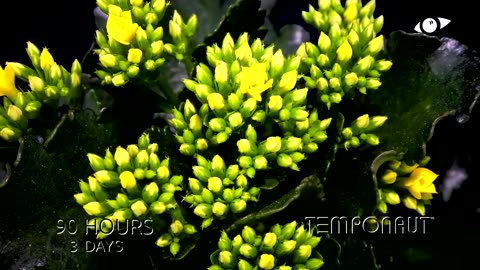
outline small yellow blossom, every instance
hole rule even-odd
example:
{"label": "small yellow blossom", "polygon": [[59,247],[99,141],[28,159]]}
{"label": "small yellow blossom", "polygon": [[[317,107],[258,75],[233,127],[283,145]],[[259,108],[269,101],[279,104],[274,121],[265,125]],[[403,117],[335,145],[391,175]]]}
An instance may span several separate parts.
{"label": "small yellow blossom", "polygon": [[268,80],[268,74],[266,70],[266,63],[256,63],[249,67],[242,67],[242,71],[240,73],[240,90],[244,93],[258,101],[262,101],[261,94],[268,89],[272,87],[273,79]]}
{"label": "small yellow blossom", "polygon": [[427,195],[429,194],[437,193],[435,186],[432,182],[439,176],[428,169],[424,168],[417,168],[411,173],[409,177],[405,180],[404,185],[415,198],[419,200],[426,197],[430,197]]}
{"label": "small yellow blossom", "polygon": [[123,11],[119,14],[113,9],[109,10],[109,14],[106,26],[107,32],[109,37],[124,45],[129,45],[130,43],[135,37],[138,25],[132,21],[131,11]]}
{"label": "small yellow blossom", "polygon": [[15,85],[15,71],[13,67],[11,65],[7,64],[4,70],[0,65],[0,96],[6,96],[11,99],[14,100],[17,96],[19,92]]}

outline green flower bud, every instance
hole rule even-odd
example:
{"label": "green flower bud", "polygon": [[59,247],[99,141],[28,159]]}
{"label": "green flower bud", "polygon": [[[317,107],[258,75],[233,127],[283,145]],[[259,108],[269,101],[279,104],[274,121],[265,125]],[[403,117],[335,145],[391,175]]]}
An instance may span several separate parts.
{"label": "green flower bud", "polygon": [[277,163],[280,167],[284,167],[286,168],[291,166],[293,162],[292,158],[289,155],[282,153],[278,155],[277,159]]}
{"label": "green flower bud", "polygon": [[384,72],[390,70],[390,69],[392,65],[392,61],[382,60],[378,60],[374,65],[374,69],[379,70],[377,71]]}
{"label": "green flower bud", "polygon": [[91,216],[101,216],[105,214],[106,212],[106,210],[104,206],[98,202],[95,201],[85,204],[83,207],[87,214]]}
{"label": "green flower bud", "polygon": [[142,197],[145,202],[149,204],[152,203],[157,200],[157,199],[159,195],[159,188],[157,184],[155,182],[151,182],[145,186],[142,192]]}
{"label": "green flower bud", "polygon": [[380,35],[369,42],[367,46],[366,52],[372,56],[374,56],[378,54],[383,48],[384,44],[384,40],[383,35]]}
{"label": "green flower bud", "polygon": [[228,68],[226,63],[222,61],[218,61],[216,62],[215,71],[215,81],[221,85],[227,83],[228,79]]}
{"label": "green flower bud", "polygon": [[223,203],[219,202],[215,202],[213,205],[212,212],[215,216],[219,217],[223,217],[228,211],[228,206]]}
{"label": "green flower bud", "polygon": [[122,167],[125,166],[129,166],[130,164],[130,156],[127,150],[120,146],[119,145],[116,149],[114,156],[114,158],[118,166]]}
{"label": "green flower bud", "polygon": [[254,168],[259,170],[263,170],[268,168],[268,163],[267,159],[263,156],[255,156],[253,160],[253,164]]}
{"label": "green flower bud", "polygon": [[208,180],[208,189],[213,192],[216,193],[218,193],[222,191],[223,187],[222,181],[220,178],[216,177],[210,177]]}
{"label": "green flower bud", "polygon": [[95,171],[98,171],[105,170],[105,166],[103,158],[97,155],[89,153],[87,156],[88,157],[91,168]]}
{"label": "green flower bud", "polygon": [[356,85],[358,81],[358,77],[356,73],[352,72],[345,75],[344,81],[346,85],[350,86],[354,86]]}
{"label": "green flower bud", "polygon": [[144,177],[147,179],[152,179],[156,176],[156,172],[152,170],[144,170]]}
{"label": "green flower bud", "polygon": [[209,67],[202,63],[200,63],[200,64],[196,66],[196,77],[198,82],[204,84],[211,86],[213,86],[213,75]]}
{"label": "green flower bud", "polygon": [[167,166],[163,166],[163,165],[157,168],[156,173],[157,179],[161,181],[161,182],[165,182],[168,181],[169,175],[170,177],[170,172]]}
{"label": "green flower bud", "polygon": [[275,266],[275,258],[273,255],[269,254],[262,254],[260,257],[260,259],[258,265],[263,269],[269,270],[274,268]]}
{"label": "green flower bud", "polygon": [[400,201],[400,196],[395,191],[391,190],[386,190],[383,192],[383,196],[385,200],[388,204],[395,205],[400,204],[401,200]]}
{"label": "green flower bud", "polygon": [[258,151],[255,143],[247,139],[241,139],[237,141],[237,143],[238,151],[243,154],[250,155],[255,155]]}
{"label": "green flower bud", "polygon": [[305,263],[305,267],[306,265],[307,269],[310,269],[315,270],[320,268],[324,265],[324,261],[322,259],[316,258],[310,258],[312,259],[308,259]]}
{"label": "green flower bud", "polygon": [[374,58],[370,55],[368,55],[358,61],[354,68],[355,71],[356,69],[356,72],[362,74],[366,72],[372,67],[374,62]]}
{"label": "green flower bud", "polygon": [[272,56],[271,60],[270,69],[270,76],[274,78],[276,78],[282,74],[283,73],[284,63],[285,58],[283,54],[281,49],[280,49]]}
{"label": "green flower bud", "polygon": [[183,229],[183,233],[184,232],[189,235],[193,235],[193,234],[197,233],[197,231],[194,225],[190,224],[185,224]]}
{"label": "green flower bud", "polygon": [[116,172],[104,170],[102,170],[94,173],[94,177],[102,184],[102,186],[110,188],[111,187],[117,187],[120,182],[118,174]]}
{"label": "green flower bud", "polygon": [[307,119],[308,119],[308,112],[302,109],[296,108],[292,108],[290,111],[290,117],[295,120],[298,121],[303,121]]}
{"label": "green flower bud", "polygon": [[240,167],[245,169],[249,168],[253,166],[253,159],[249,156],[240,156],[238,159],[239,165]]}
{"label": "green flower bud", "polygon": [[183,155],[194,155],[196,150],[195,146],[191,144],[187,144],[183,143],[185,144],[181,144],[179,150]]}
{"label": "green flower bud", "polygon": [[290,254],[295,250],[296,246],[296,241],[294,240],[287,240],[279,243],[278,244],[275,250],[275,255],[278,256],[284,256]]}
{"label": "green flower bud", "polygon": [[269,232],[270,233],[266,233],[263,239],[262,246],[262,247],[267,249],[268,250],[273,250],[275,246],[277,243],[277,236],[275,233]]}
{"label": "green flower bud", "polygon": [[232,128],[236,128],[241,126],[244,122],[244,121],[241,114],[238,112],[236,112],[232,114],[228,117],[229,126]]}
{"label": "green flower bud", "polygon": [[240,251],[240,254],[249,259],[252,259],[256,257],[258,253],[256,248],[250,244],[246,243],[242,244],[239,251]]}
{"label": "green flower bud", "polygon": [[247,206],[245,201],[241,199],[234,199],[230,204],[230,208],[234,214],[243,212],[246,208],[246,206]]}
{"label": "green flower bud", "polygon": [[201,181],[206,183],[211,176],[211,172],[207,169],[203,167],[199,166],[194,166],[192,167],[194,175]]}
{"label": "green flower bud", "polygon": [[128,171],[125,171],[121,173],[119,177],[120,181],[122,187],[130,192],[134,192],[137,187],[136,184],[136,180],[132,172]]}
{"label": "green flower bud", "polygon": [[246,176],[242,174],[240,176],[239,174],[237,178],[236,179],[236,186],[242,188],[247,188],[248,184],[248,180]]}
{"label": "green flower bud", "polygon": [[296,70],[292,70],[283,74],[280,79],[280,80],[276,89],[277,91],[280,95],[285,93],[293,89],[296,85],[298,72]]}
{"label": "green flower bud", "polygon": [[172,222],[170,226],[170,232],[173,234],[179,234],[183,231],[184,227],[182,223],[178,220],[176,220]]}
{"label": "green flower bud", "polygon": [[162,248],[165,247],[169,246],[172,243],[173,239],[172,235],[169,233],[164,233],[157,239],[156,244],[158,246]]}
{"label": "green flower bud", "polygon": [[365,114],[359,117],[352,123],[352,127],[353,129],[362,130],[368,127],[370,119],[368,114]]}
{"label": "green flower bud", "polygon": [[298,70],[299,66],[300,68],[301,61],[301,57],[297,56],[290,56],[285,63],[284,67],[284,71],[287,72],[294,70]]}
{"label": "green flower bud", "polygon": [[78,193],[74,195],[74,198],[78,204],[82,205],[82,206],[87,204],[88,203],[95,201],[95,198],[92,196],[88,194],[82,193]]}
{"label": "green flower bud", "polygon": [[316,237],[309,235],[305,241],[305,243],[303,244],[309,245],[313,248],[317,247],[317,246],[319,243],[321,239],[321,237]]}
{"label": "green flower bud", "polygon": [[217,132],[221,132],[225,130],[226,125],[227,125],[225,120],[222,118],[214,118],[209,121],[209,126],[213,131]]}
{"label": "green flower bud", "polygon": [[147,206],[144,201],[140,200],[131,205],[131,209],[135,215],[135,216],[139,217],[146,213],[147,209]]}
{"label": "green flower bud", "polygon": [[232,242],[229,238],[226,232],[224,231],[222,231],[221,234],[221,236],[219,240],[218,245],[219,249],[222,250],[230,251],[232,247]]}
{"label": "green flower bud", "polygon": [[234,197],[234,193],[232,189],[226,188],[228,189],[224,189],[223,194],[222,196],[225,201],[229,203],[229,202],[233,201]]}
{"label": "green flower bud", "polygon": [[209,204],[202,203],[198,205],[197,205],[194,210],[194,214],[204,219],[206,219],[212,217],[212,206]]}
{"label": "green flower bud", "polygon": [[387,169],[383,175],[381,179],[386,184],[392,184],[396,181],[397,175],[398,174],[394,171],[389,169]]}
{"label": "green flower bud", "polygon": [[178,242],[174,242],[170,244],[170,252],[174,257],[180,250],[180,244]]}
{"label": "green flower bud", "polygon": [[232,268],[234,265],[234,258],[231,252],[229,251],[223,250],[225,251],[221,251],[219,254],[218,260],[222,267],[227,268]]}
{"label": "green flower bud", "polygon": [[217,112],[223,110],[225,107],[225,101],[222,95],[218,93],[211,93],[207,95],[208,106],[210,106],[210,109]]}
{"label": "green flower bud", "polygon": [[240,109],[240,112],[244,118],[248,118],[253,115],[257,107],[257,103],[256,99],[252,98],[248,98],[242,105]]}
{"label": "green flower bud", "polygon": [[403,198],[402,201],[405,206],[410,209],[416,210],[417,206],[417,199],[411,196],[407,196]]}
{"label": "green flower bud", "polygon": [[297,264],[301,263],[305,263],[311,255],[312,251],[312,247],[309,245],[301,245],[294,251],[293,258],[293,262]]}
{"label": "green flower bud", "polygon": [[367,136],[365,140],[369,145],[375,146],[379,144],[380,143],[379,139],[376,135],[372,134],[367,134]]}
{"label": "green flower bud", "polygon": [[292,221],[284,226],[282,229],[281,235],[279,237],[283,240],[288,240],[292,238],[296,230],[297,224],[297,222],[296,221]]}
{"label": "green flower bud", "polygon": [[331,47],[331,41],[329,37],[323,32],[321,32],[320,35],[318,42],[318,45],[322,53],[328,53]]}
{"label": "green flower bud", "polygon": [[241,233],[242,237],[245,242],[253,245],[257,236],[255,230],[249,226],[244,226],[244,227]]}
{"label": "green flower bud", "polygon": [[238,263],[238,269],[241,270],[252,270],[253,268],[249,262],[243,259],[240,259]]}
{"label": "green flower bud", "polygon": [[166,210],[166,206],[164,202],[158,201],[154,201],[150,206],[150,210],[153,214],[157,214],[158,215],[164,213]]}
{"label": "green flower bud", "polygon": [[242,64],[247,65],[249,64],[252,58],[252,52],[248,42],[245,42],[239,46],[238,49],[235,50],[235,56]]}
{"label": "green flower bud", "polygon": [[370,79],[367,79],[365,87],[369,89],[374,89],[372,90],[378,89],[381,85],[381,84],[380,80],[372,78],[368,78]]}
{"label": "green flower bud", "polygon": [[273,95],[269,97],[268,108],[271,111],[276,112],[283,108],[283,99],[281,96],[277,95]]}
{"label": "green flower bud", "polygon": [[245,133],[246,136],[249,141],[253,144],[255,144],[257,141],[257,134],[255,130],[252,125],[248,125],[247,129]]}
{"label": "green flower bud", "polygon": [[233,93],[229,95],[227,100],[228,106],[232,109],[230,110],[238,111],[236,110],[240,109],[241,104],[241,100],[239,98],[236,94]]}
{"label": "green flower bud", "polygon": [[102,65],[107,68],[112,68],[117,66],[118,64],[117,60],[114,55],[110,54],[106,54],[101,56],[100,56],[99,60]]}
{"label": "green flower bud", "polygon": [[[137,168],[146,169],[149,164],[149,156],[146,150],[142,150],[138,152],[139,153],[135,156],[134,163],[135,167]],[[158,159],[158,156],[157,157]]]}

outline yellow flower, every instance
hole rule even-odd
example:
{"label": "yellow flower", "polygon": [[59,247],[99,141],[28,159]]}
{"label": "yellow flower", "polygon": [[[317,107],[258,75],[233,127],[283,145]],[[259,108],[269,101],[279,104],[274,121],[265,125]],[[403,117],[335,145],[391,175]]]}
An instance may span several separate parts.
{"label": "yellow flower", "polygon": [[110,37],[120,43],[125,45],[129,45],[130,43],[135,37],[138,25],[132,21],[131,11],[124,11],[117,13],[114,9],[110,9],[108,18],[106,26],[107,32]]}
{"label": "yellow flower", "polygon": [[430,194],[437,193],[435,186],[432,182],[439,176],[428,169],[424,168],[417,168],[411,173],[409,177],[405,180],[404,185],[415,198],[419,200],[426,197]]}
{"label": "yellow flower", "polygon": [[256,63],[249,67],[242,67],[242,71],[240,73],[240,90],[245,94],[258,101],[262,101],[261,94],[268,89],[272,87],[273,79],[268,80],[268,74],[266,71],[266,63]]}
{"label": "yellow flower", "polygon": [[13,67],[11,65],[7,64],[4,70],[0,65],[0,97],[2,96],[6,96],[12,100],[14,100],[17,96],[19,92],[15,85],[15,71]]}

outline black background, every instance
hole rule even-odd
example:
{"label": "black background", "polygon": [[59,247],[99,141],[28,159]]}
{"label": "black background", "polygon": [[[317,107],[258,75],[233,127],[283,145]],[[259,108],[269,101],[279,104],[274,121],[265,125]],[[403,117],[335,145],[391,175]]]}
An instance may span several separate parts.
{"label": "black background", "polygon": [[[378,259],[383,265],[382,269],[412,269],[421,267],[425,269],[480,269],[478,262],[480,218],[479,173],[480,161],[478,150],[480,143],[477,129],[479,125],[480,111],[476,106],[468,122],[464,124],[458,124],[453,117],[439,123],[434,137],[427,147],[428,154],[432,156],[431,169],[440,174],[437,187],[442,185],[447,171],[455,161],[466,170],[469,177],[459,190],[454,191],[450,200],[446,203],[439,195],[434,199],[432,207],[427,209],[428,215],[435,216],[435,221],[425,236],[417,238],[392,239],[387,249],[378,250],[380,256]],[[25,48],[28,40],[40,47],[48,47],[57,61],[68,68],[76,57],[80,61],[93,42],[96,28],[93,13],[95,6],[95,0],[61,1],[32,1],[2,1],[0,8],[0,65],[4,66],[5,61],[29,63]],[[472,48],[480,50],[478,12],[473,6],[475,2],[466,0],[448,1],[419,0],[415,1],[377,0],[376,15],[385,15],[385,25],[382,33],[387,36],[391,31],[402,30],[413,33],[416,24],[430,17],[442,17],[452,21],[443,29],[435,31],[435,35],[454,38]],[[300,10],[307,6],[308,1],[279,0],[276,7],[272,12],[270,18],[276,26],[300,21]]]}

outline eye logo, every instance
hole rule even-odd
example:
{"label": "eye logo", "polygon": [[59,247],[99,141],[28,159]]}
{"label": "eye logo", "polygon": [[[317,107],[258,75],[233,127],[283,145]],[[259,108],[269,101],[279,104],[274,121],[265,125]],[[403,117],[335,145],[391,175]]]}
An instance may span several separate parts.
{"label": "eye logo", "polygon": [[443,28],[451,22],[449,19],[442,18],[438,17],[439,18],[429,18],[425,19],[422,23],[418,22],[414,29],[416,32],[423,33],[432,33],[436,31],[438,26],[439,25],[440,25],[439,29]]}

